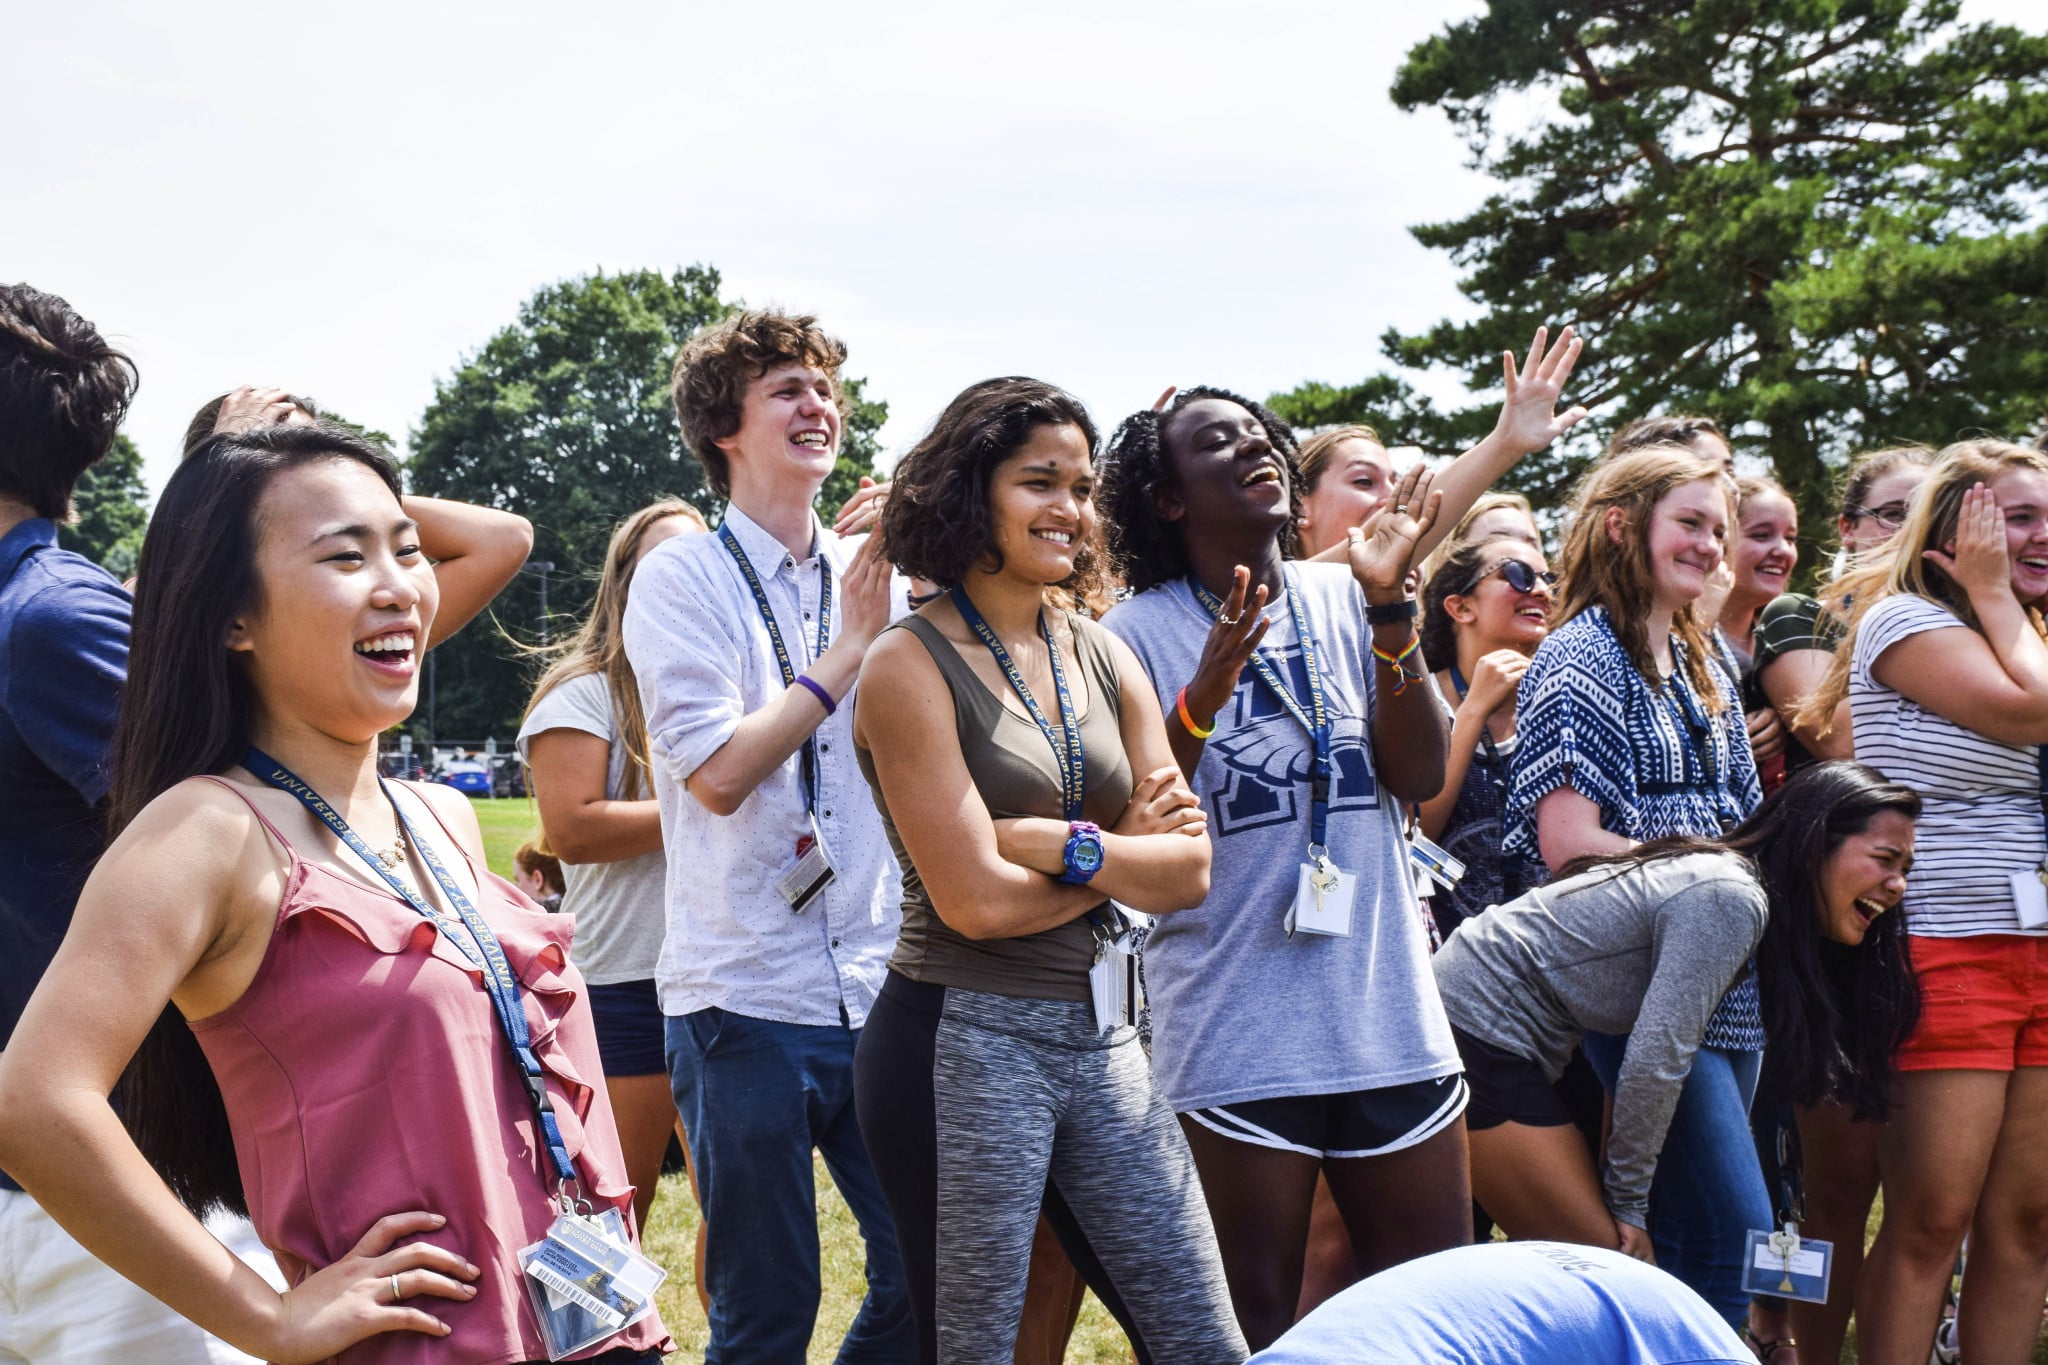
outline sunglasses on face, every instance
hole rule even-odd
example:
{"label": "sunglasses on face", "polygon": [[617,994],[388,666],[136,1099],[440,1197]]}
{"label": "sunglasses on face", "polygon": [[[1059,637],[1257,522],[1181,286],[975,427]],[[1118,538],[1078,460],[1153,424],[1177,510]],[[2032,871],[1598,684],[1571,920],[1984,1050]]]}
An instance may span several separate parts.
{"label": "sunglasses on face", "polygon": [[1908,506],[1903,503],[1888,503],[1878,507],[1852,507],[1847,509],[1852,519],[1868,517],[1887,529],[1896,530],[1902,526],[1908,514]]}
{"label": "sunglasses on face", "polygon": [[1477,575],[1465,592],[1469,593],[1477,588],[1486,578],[1498,573],[1512,590],[1519,593],[1528,593],[1534,591],[1539,583],[1547,587],[1554,587],[1558,576],[1552,571],[1537,571],[1524,561],[1508,559]]}

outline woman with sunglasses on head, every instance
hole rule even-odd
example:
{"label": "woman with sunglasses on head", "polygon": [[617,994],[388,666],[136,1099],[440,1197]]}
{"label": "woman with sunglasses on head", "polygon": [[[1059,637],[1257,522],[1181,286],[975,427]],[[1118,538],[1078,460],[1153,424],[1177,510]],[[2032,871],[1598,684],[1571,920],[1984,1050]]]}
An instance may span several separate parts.
{"label": "woman with sunglasses on head", "polygon": [[[1617,455],[1591,470],[1579,492],[1560,558],[1559,600],[1550,630],[1519,685],[1518,746],[1512,765],[1504,857],[1520,859],[1533,886],[1581,856],[1625,853],[1639,843],[1671,835],[1715,838],[1747,816],[1761,798],[1734,682],[1713,661],[1708,624],[1696,619],[1693,606],[1722,561],[1730,518],[1729,484],[1721,467],[1682,447],[1653,446]],[[1658,1261],[1741,1327],[1750,1301],[1739,1285],[1746,1231],[1770,1226],[1771,1208],[1746,1122],[1765,1043],[1753,973],[1744,973],[1715,1012],[1696,1056],[1667,1140],[1648,1223]],[[1583,1044],[1588,1060],[1612,1093],[1626,1041],[1593,1034]]]}
{"label": "woman with sunglasses on head", "polygon": [[[1295,562],[1297,448],[1289,428],[1258,404],[1222,390],[1197,388],[1123,422],[1111,443],[1101,500],[1133,594],[1103,622],[1132,646],[1168,714],[1175,755],[1204,803],[1218,855],[1204,904],[1159,921],[1145,947],[1155,1075],[1188,1135],[1216,1227],[1238,1320],[1255,1349],[1273,1341],[1296,1317],[1317,1177],[1326,1176],[1365,1273],[1471,1238],[1462,1131],[1462,1082],[1427,967],[1427,940],[1400,825],[1403,806],[1441,789],[1446,726],[1420,657],[1405,580],[1443,512],[1425,468],[1411,468],[1369,526],[1349,532],[1347,564]],[[1568,331],[1552,348],[1541,334],[1525,365],[1508,358],[1508,398],[1490,446],[1520,453],[1541,449],[1582,415],[1553,411],[1579,346]]]}
{"label": "woman with sunglasses on head", "polygon": [[1521,894],[1519,870],[1500,857],[1510,757],[1514,751],[1517,687],[1545,633],[1556,579],[1539,549],[1519,539],[1503,537],[1456,545],[1424,587],[1421,636],[1424,657],[1444,664],[1434,678],[1453,719],[1444,786],[1437,796],[1419,804],[1418,819],[1422,833],[1464,864],[1464,873],[1451,890],[1437,889],[1429,902],[1440,935],[1447,938],[1469,916]]}
{"label": "woman with sunglasses on head", "polygon": [[[607,1224],[606,1241],[633,1245],[632,1207],[580,975],[568,959],[571,927],[489,874],[468,800],[446,788],[381,780],[377,737],[410,715],[439,597],[389,455],[340,427],[291,425],[211,439],[185,459],[164,488],[142,549],[129,682],[115,746],[109,848],[85,888],[74,924],[0,1061],[0,1163],[95,1255],[216,1335],[273,1362],[536,1362],[552,1352],[535,1319],[520,1251],[554,1236],[565,1198]],[[281,1295],[212,1239],[191,1211],[245,1207],[293,1287]],[[667,1338],[651,1308],[585,1357],[610,1362],[655,1360]],[[119,1117],[107,1101],[132,1059]]]}
{"label": "woman with sunglasses on head", "polygon": [[[1853,1307],[1864,1251],[1864,1234],[1879,1186],[1876,1124],[1857,1119],[1849,1104],[1825,1095],[1795,1109],[1809,1235],[1836,1246],[1829,1300],[1824,1305],[1792,1300],[1786,1330],[1811,1361],[1834,1362],[1840,1357]],[[1779,716],[1786,736],[1783,766],[1787,777],[1819,760],[1853,757],[1852,727],[1846,701],[1837,708],[1825,733],[1804,720],[1799,708],[1822,682],[1842,637],[1842,621],[1813,596],[1786,592],[1766,606],[1756,620],[1751,670],[1746,681],[1745,705],[1770,705]],[[1868,563],[1892,539],[1935,454],[1918,446],[1859,454],[1849,462],[1836,529],[1846,564]],[[1759,1322],[1754,1334],[1765,1343],[1781,1335]],[[1758,1150],[1768,1173],[1776,1157],[1768,1142]]]}
{"label": "woman with sunglasses on head", "polygon": [[2048,741],[2048,652],[2040,611],[2048,602],[2048,455],[2008,442],[1974,439],[1946,447],[1927,475],[1885,557],[1854,570],[1825,595],[1847,603],[1848,637],[1800,715],[1823,724],[1847,698],[1858,758],[1917,789],[1925,803],[1907,913],[1911,959],[1925,1001],[1919,1026],[1900,1050],[1898,1107],[1877,1137],[1886,1215],[1860,1276],[1856,1305],[1859,1359],[1874,1365],[1926,1361],[1957,1250],[1969,1236],[1969,1284],[1955,1322],[1963,1359],[1979,1365],[2026,1361],[2039,1334],[2048,1265],[2048,994],[2039,985],[2048,966],[2048,834],[2043,825],[2041,746]]}
{"label": "woman with sunglasses on head", "polygon": [[1095,523],[1095,428],[1077,400],[1047,383],[1016,377],[984,381],[959,394],[897,468],[879,528],[890,557],[907,573],[945,586],[946,594],[878,636],[863,664],[853,736],[903,875],[903,924],[887,977],[858,1042],[855,1081],[859,1118],[893,1217],[924,1362],[1012,1362],[1040,1208],[1145,1362],[1235,1365],[1248,1354],[1231,1312],[1213,1233],[1182,1135],[1154,1086],[1134,1029],[1100,988],[1121,979],[1121,902],[1169,921],[1208,889],[1209,847],[1203,813],[1174,766],[1157,704],[1128,648],[1065,602],[1088,596],[1104,572]]}

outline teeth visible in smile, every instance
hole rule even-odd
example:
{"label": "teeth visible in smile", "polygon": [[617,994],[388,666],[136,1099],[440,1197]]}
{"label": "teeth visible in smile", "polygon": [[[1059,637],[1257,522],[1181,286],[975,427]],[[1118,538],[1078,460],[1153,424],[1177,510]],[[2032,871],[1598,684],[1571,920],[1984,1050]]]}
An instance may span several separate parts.
{"label": "teeth visible in smile", "polygon": [[1887,907],[1867,897],[1857,897],[1854,903],[1868,920],[1874,920],[1886,912]]}
{"label": "teeth visible in smile", "polygon": [[1260,482],[1277,481],[1279,476],[1276,470],[1271,465],[1262,465],[1245,476],[1240,482],[1240,487],[1248,487]]}
{"label": "teeth visible in smile", "polygon": [[1044,530],[1035,530],[1031,534],[1036,538],[1047,540],[1060,545],[1070,545],[1073,541],[1070,533],[1062,531]]}
{"label": "teeth visible in smile", "polygon": [[792,438],[793,443],[820,449],[825,448],[829,442],[825,433],[816,431],[806,431]]}
{"label": "teeth visible in smile", "polygon": [[355,645],[355,652],[366,655],[382,653],[408,653],[413,650],[415,637],[409,632],[381,636]]}

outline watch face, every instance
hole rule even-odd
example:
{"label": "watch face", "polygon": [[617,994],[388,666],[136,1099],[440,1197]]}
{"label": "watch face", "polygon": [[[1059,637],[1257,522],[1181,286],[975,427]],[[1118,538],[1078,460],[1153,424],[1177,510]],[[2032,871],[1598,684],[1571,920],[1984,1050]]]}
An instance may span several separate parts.
{"label": "watch face", "polygon": [[1076,870],[1083,873],[1091,874],[1099,869],[1103,862],[1103,851],[1099,840],[1085,837],[1077,840],[1071,854],[1071,863]]}

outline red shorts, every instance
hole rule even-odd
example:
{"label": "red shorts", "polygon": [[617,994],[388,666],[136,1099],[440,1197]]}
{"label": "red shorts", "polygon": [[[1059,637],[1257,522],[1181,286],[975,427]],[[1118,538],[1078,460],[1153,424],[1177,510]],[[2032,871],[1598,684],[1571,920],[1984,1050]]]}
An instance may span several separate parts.
{"label": "red shorts", "polygon": [[1909,956],[1923,995],[1921,1021],[1898,1054],[1897,1067],[1902,1071],[1953,1070],[2011,1071],[2018,1067],[2048,1067],[2048,937],[1995,934],[1958,938],[1909,936]]}

